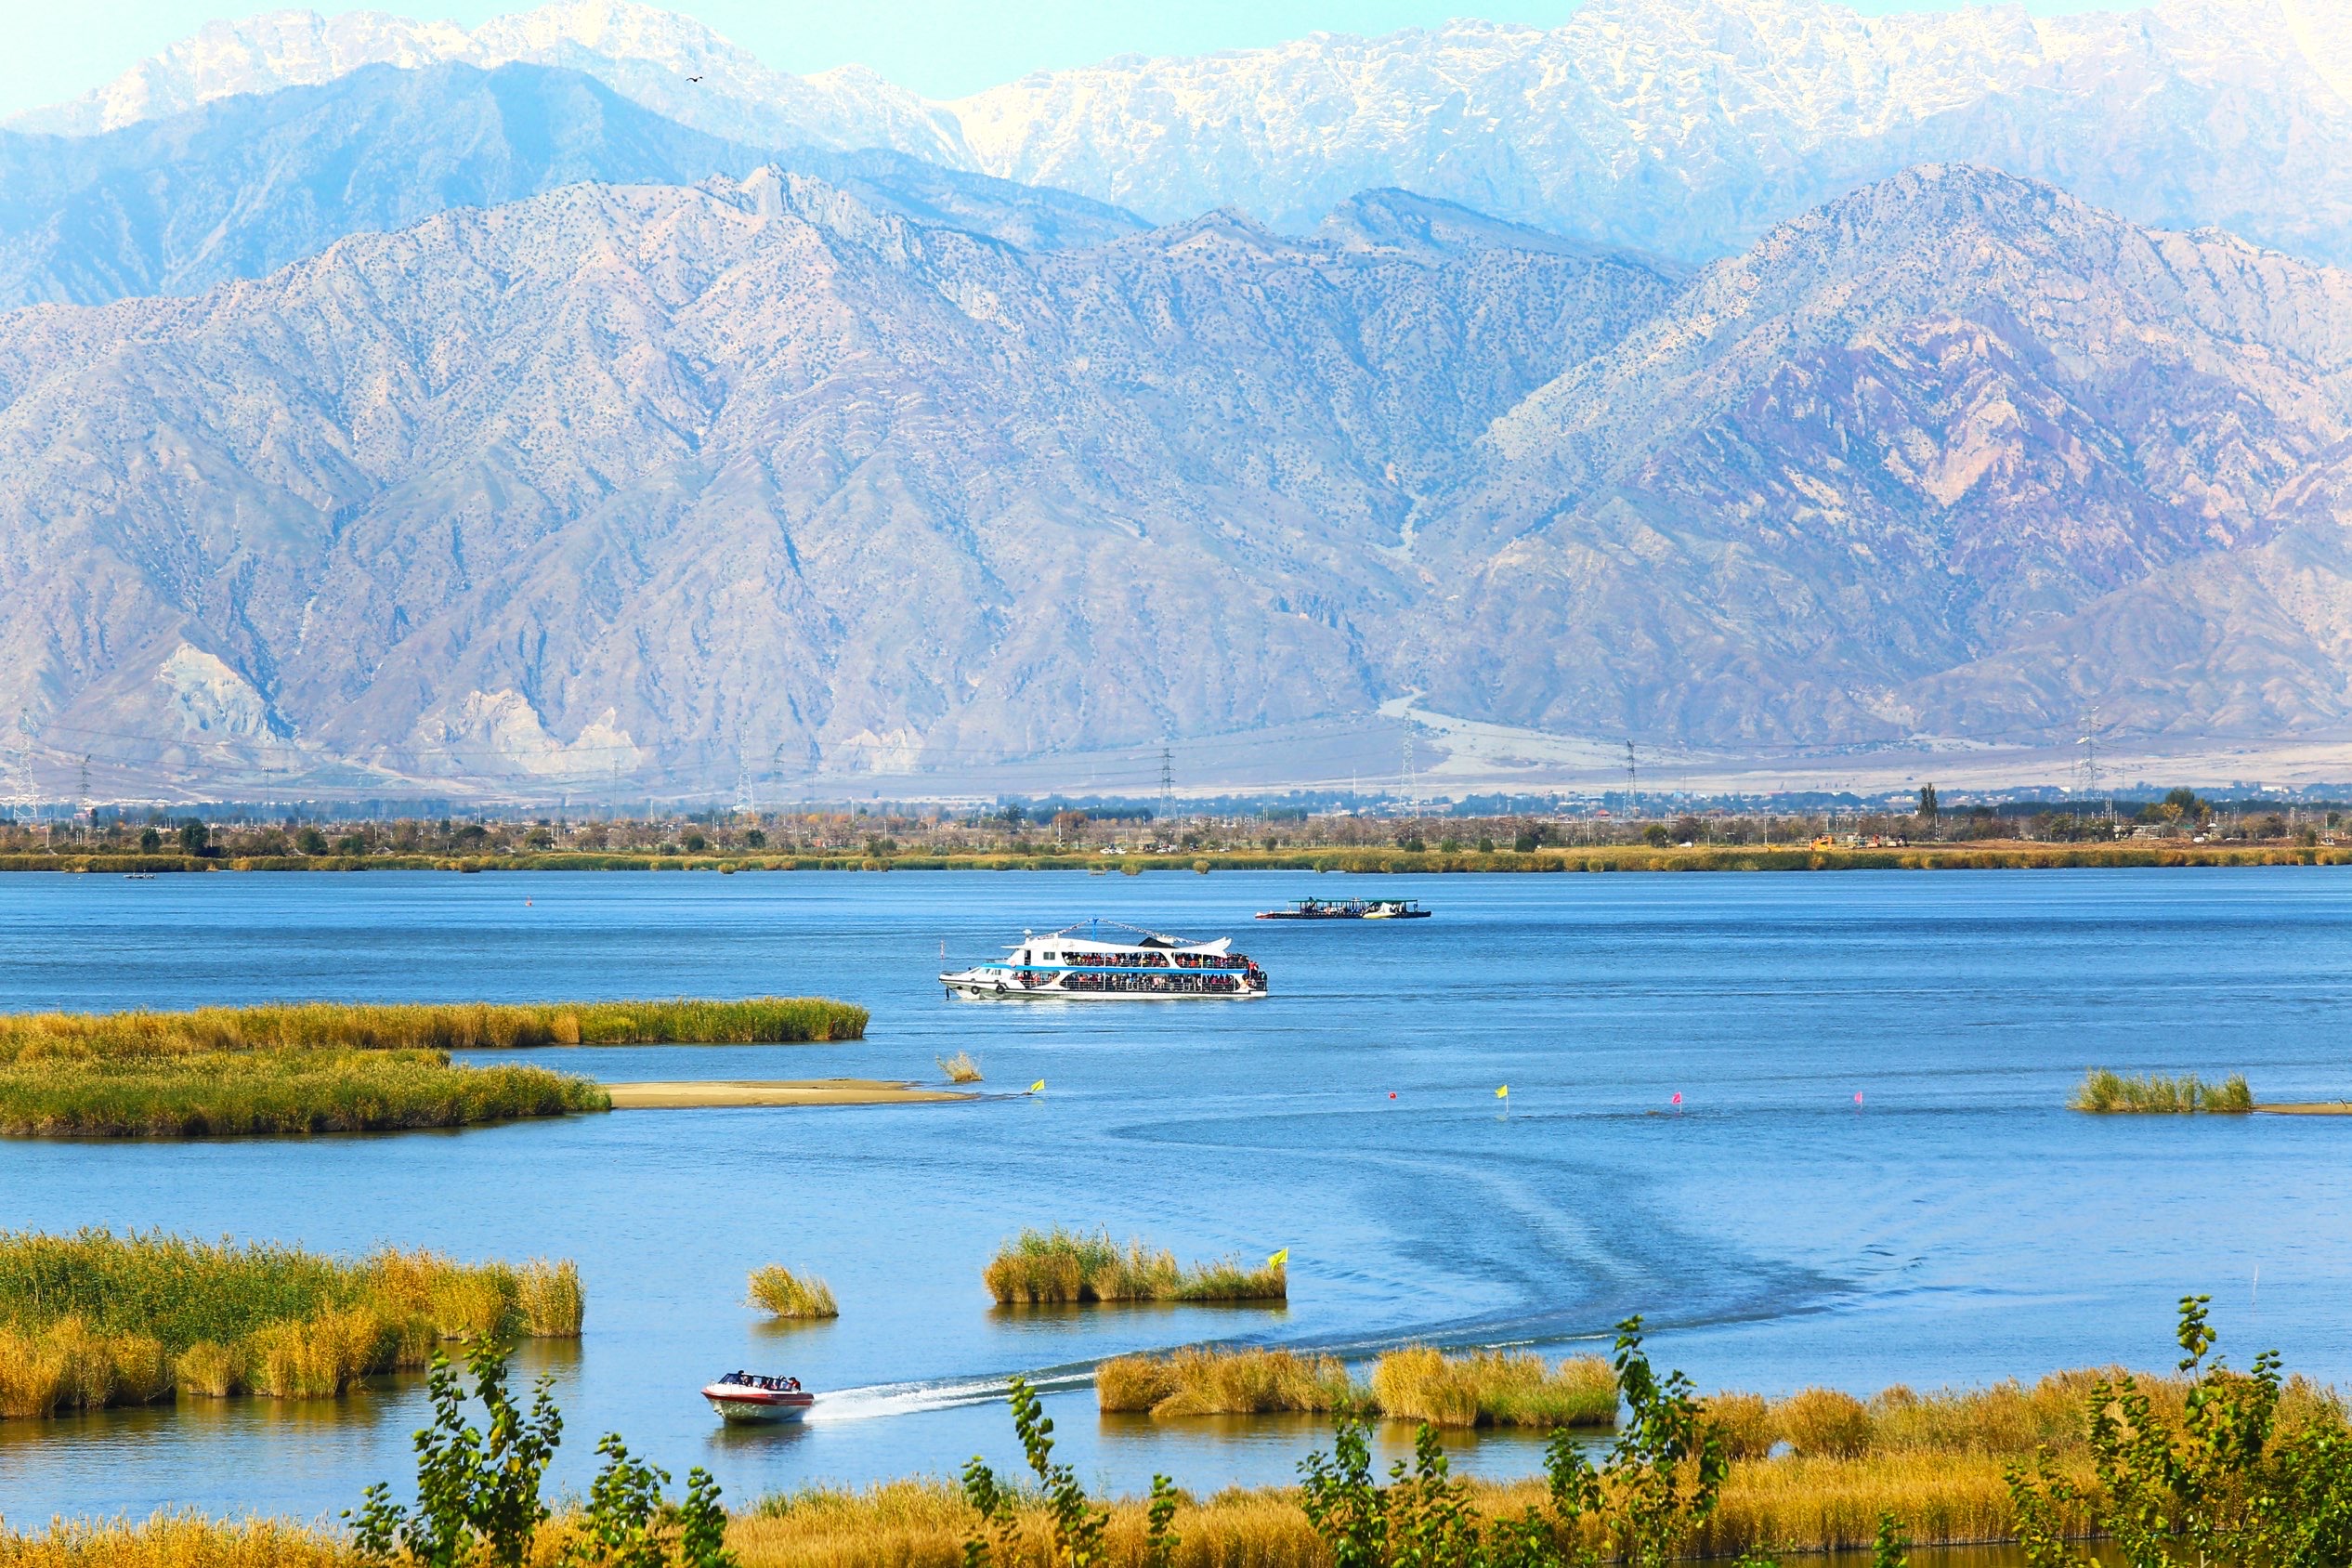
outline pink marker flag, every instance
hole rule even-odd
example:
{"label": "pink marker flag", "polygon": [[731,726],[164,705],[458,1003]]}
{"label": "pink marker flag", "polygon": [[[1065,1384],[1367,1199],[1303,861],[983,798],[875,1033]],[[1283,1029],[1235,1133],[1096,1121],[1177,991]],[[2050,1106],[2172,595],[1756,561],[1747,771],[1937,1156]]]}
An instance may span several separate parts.
{"label": "pink marker flag", "polygon": [[1863,1104],[1863,1095],[1862,1091],[1857,1091],[1854,1096],[1854,1101],[1857,1105]]}
{"label": "pink marker flag", "polygon": [[1675,1091],[1672,1096],[1672,1104],[1679,1106],[1682,1104],[1682,1094],[1679,1091]]}

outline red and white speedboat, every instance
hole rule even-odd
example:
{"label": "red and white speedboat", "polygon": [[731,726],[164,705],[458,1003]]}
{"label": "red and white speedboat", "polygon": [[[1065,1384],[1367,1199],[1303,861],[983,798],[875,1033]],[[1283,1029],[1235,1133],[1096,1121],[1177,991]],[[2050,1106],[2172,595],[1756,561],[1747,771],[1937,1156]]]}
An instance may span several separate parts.
{"label": "red and white speedboat", "polygon": [[702,1388],[701,1393],[723,1419],[730,1423],[774,1423],[801,1421],[815,1403],[815,1396],[802,1388],[797,1379],[757,1375],[737,1370]]}

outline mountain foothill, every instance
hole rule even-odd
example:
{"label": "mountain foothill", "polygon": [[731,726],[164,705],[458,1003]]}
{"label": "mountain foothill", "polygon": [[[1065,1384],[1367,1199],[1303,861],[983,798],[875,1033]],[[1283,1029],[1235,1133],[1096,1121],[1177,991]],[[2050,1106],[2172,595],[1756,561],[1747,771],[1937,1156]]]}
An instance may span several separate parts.
{"label": "mountain foothill", "polygon": [[[1791,0],[1594,0],[1554,32],[1487,25],[1058,72],[941,103],[854,70],[791,78],[669,12],[583,0],[477,28],[290,13],[216,28],[83,100],[20,117],[0,137],[0,690],[41,777],[85,766],[164,788],[708,791],[738,778],[924,771],[1368,716],[1409,693],[1424,711],[1560,735],[1647,739],[1719,752],[2071,738],[2092,705],[2115,736],[2258,741],[2352,733],[2352,193],[2297,162],[2352,157],[2352,64],[2253,4],[2033,20],[2009,11],[1876,19]],[[1653,72],[1656,101],[1623,102],[1602,46]]]}

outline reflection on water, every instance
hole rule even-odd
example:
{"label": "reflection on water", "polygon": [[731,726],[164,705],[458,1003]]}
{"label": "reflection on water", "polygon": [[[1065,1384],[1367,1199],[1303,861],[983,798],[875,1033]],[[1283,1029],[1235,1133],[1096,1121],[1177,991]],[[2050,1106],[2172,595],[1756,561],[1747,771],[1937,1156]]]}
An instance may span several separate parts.
{"label": "reflection on water", "polygon": [[[2210,1290],[2227,1350],[2280,1346],[2290,1368],[2352,1379],[2352,1123],[2333,1118],[2080,1118],[2059,1108],[2084,1068],[2246,1073],[2267,1098],[2345,1093],[2352,882],[2324,870],[1391,879],[1382,888],[1436,908],[1430,922],[1252,925],[1248,913],[1312,891],[1312,877],[920,874],[0,878],[0,1006],[104,1008],[320,997],[373,1000],[825,992],[874,1010],[868,1040],[815,1046],[542,1051],[533,1059],[608,1078],[936,1077],[934,1057],[969,1050],[998,1090],[1046,1079],[1044,1095],[945,1105],[637,1112],[439,1135],[174,1143],[0,1143],[0,1225],[161,1227],[359,1250],[385,1241],[481,1257],[574,1256],[589,1294],[585,1339],[525,1347],[526,1373],[552,1372],[568,1424],[557,1483],[583,1489],[606,1430],[673,1470],[708,1464],[736,1498],[772,1488],[1018,1463],[1001,1391],[1016,1371],[1045,1386],[1062,1453],[1091,1484],[1137,1490],[1158,1470],[1195,1490],[1283,1480],[1328,1429],[1312,1418],[1165,1422],[1097,1417],[1085,1382],[1101,1357],[1202,1340],[1369,1353],[1396,1343],[1528,1344],[1554,1355],[1603,1348],[1617,1318],[1645,1313],[1658,1359],[1712,1388],[1968,1383],[2097,1361],[2168,1362],[2175,1298]],[[327,1405],[240,1400],[0,1425],[0,1507],[18,1519],[184,1503],[321,1514],[413,1470],[408,1438],[427,1414],[412,1376]],[[1093,912],[1203,936],[1231,934],[1273,973],[1274,996],[1248,1005],[949,1003],[934,985],[942,941],[956,963]],[[1143,1237],[1189,1260],[1291,1248],[1287,1308],[1183,1304],[998,1310],[979,1274],[1006,1235],[1056,1223]],[[726,1430],[695,1391],[731,1367],[793,1373],[824,1394],[806,1429]],[[788,1326],[743,1304],[749,1270],[773,1261],[828,1278],[843,1317]],[[1472,1474],[1527,1472],[1540,1445],[1523,1434],[1454,1434],[1448,1447]]]}

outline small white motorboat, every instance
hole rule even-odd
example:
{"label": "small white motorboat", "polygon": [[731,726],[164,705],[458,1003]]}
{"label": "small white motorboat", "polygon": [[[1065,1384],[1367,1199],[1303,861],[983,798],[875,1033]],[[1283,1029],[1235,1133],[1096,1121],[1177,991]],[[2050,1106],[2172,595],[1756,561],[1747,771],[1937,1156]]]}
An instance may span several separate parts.
{"label": "small white motorboat", "polygon": [[702,1388],[701,1393],[725,1421],[731,1423],[775,1423],[801,1421],[815,1403],[815,1396],[802,1388],[797,1379],[757,1375],[737,1370]]}

